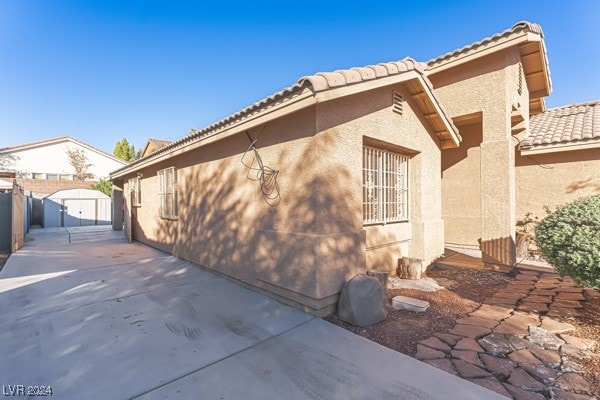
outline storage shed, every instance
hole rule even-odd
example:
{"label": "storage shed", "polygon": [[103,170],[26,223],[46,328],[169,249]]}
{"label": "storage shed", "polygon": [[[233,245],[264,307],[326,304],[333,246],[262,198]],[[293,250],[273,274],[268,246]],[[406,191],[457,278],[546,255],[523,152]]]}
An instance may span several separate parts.
{"label": "storage shed", "polygon": [[106,225],[111,224],[111,198],[99,191],[87,189],[69,189],[58,191],[44,199],[44,227],[67,227],[97,225]]}

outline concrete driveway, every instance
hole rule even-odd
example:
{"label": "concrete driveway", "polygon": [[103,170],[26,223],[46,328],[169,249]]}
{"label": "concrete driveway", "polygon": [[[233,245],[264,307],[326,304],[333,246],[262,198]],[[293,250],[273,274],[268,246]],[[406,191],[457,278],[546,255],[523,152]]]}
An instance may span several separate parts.
{"label": "concrete driveway", "polygon": [[192,399],[502,399],[499,395],[360,337],[336,326],[239,286],[191,264],[139,243],[128,244],[120,232],[111,231],[108,227],[36,230],[29,234],[25,247],[12,255],[0,273],[0,380],[4,394],[30,386],[50,386],[55,399]]}

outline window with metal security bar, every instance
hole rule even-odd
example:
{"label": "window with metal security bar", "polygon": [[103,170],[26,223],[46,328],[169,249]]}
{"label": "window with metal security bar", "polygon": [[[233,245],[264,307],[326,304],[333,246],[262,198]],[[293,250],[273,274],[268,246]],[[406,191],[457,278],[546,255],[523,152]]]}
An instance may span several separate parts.
{"label": "window with metal security bar", "polygon": [[178,219],[178,209],[177,172],[174,166],[166,169],[158,171],[159,181],[160,186],[159,190],[160,202],[160,217],[166,219]]}
{"label": "window with metal security bar", "polygon": [[364,224],[408,221],[408,156],[372,147],[363,146],[363,220]]}
{"label": "window with metal security bar", "polygon": [[129,181],[129,188],[130,196],[133,208],[134,207],[140,207],[141,205],[141,187],[140,180],[139,176],[134,178],[130,178]]}

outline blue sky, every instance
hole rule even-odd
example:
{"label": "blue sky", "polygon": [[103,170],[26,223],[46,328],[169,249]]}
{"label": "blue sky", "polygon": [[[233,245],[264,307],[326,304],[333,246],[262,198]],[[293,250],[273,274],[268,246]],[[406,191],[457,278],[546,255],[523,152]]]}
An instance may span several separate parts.
{"label": "blue sky", "polygon": [[149,138],[177,140],[193,128],[199,129],[291,84],[304,75],[401,59],[407,56],[424,61],[509,28],[520,19],[540,23],[545,34],[554,92],[547,100],[548,107],[600,99],[600,1],[467,1],[459,2],[415,1],[318,1],[218,2],[170,1],[0,0],[0,148],[63,135],[72,136],[111,153],[117,140],[125,137],[138,148]]}

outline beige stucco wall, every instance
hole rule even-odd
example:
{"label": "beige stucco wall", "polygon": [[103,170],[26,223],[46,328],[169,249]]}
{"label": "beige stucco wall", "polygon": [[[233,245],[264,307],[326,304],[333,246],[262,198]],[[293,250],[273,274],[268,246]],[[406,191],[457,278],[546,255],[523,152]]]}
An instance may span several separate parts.
{"label": "beige stucco wall", "polygon": [[[324,173],[320,190],[318,217],[320,221],[328,221],[322,226],[327,229],[339,225],[332,217],[337,202],[342,198],[353,217],[341,228],[351,232],[365,231],[366,264],[368,269],[378,268],[396,273],[398,258],[407,256],[424,260],[425,266],[443,253],[443,221],[441,217],[440,155],[439,140],[426,129],[427,123],[419,118],[420,112],[402,85],[383,88],[321,104],[318,108],[317,128],[319,132],[318,161],[319,169]],[[385,224],[374,224],[362,227],[362,146],[364,141],[376,147],[386,147],[385,144],[379,145],[377,140],[389,144],[388,148],[411,156],[409,162],[409,221]],[[391,111],[394,90],[402,94],[405,103],[403,116],[399,116]],[[345,165],[346,184],[340,187],[334,183],[340,181],[339,165]],[[394,148],[394,144],[406,150]]]}
{"label": "beige stucco wall", "polygon": [[[142,206],[131,209],[131,220],[125,222],[132,227],[134,240],[142,241],[317,314],[326,314],[334,310],[339,292],[346,281],[372,267],[382,267],[395,272],[398,257],[409,256],[431,261],[443,253],[443,222],[441,216],[440,150],[438,140],[425,128],[417,110],[402,86],[398,85],[321,103],[276,120],[250,131],[265,165],[279,171],[278,182],[281,199],[278,205],[270,206],[263,199],[257,182],[248,178],[248,169],[239,162],[250,141],[243,133],[201,147],[141,170]],[[413,152],[409,167],[410,222],[362,227],[362,147],[365,136],[409,149]],[[159,218],[158,171],[173,166],[178,170],[179,218],[173,221]],[[406,103],[403,117],[391,111],[393,89],[403,92]],[[127,175],[124,179],[126,194],[127,190]]]}
{"label": "beige stucco wall", "polygon": [[[483,57],[448,70],[431,74],[430,78],[439,96],[452,118],[481,124],[481,142],[478,149],[463,152],[464,160],[450,160],[458,155],[455,150],[443,151],[443,166],[451,164],[458,165],[453,169],[446,168],[448,173],[441,179],[450,178],[443,183],[444,191],[443,210],[448,224],[445,241],[449,244],[475,247],[480,238],[485,261],[500,264],[511,264],[515,260],[514,247],[515,206],[516,202],[514,149],[517,143],[512,136],[514,128],[527,122],[516,122],[517,116],[524,120],[528,118],[528,94],[526,82],[522,76],[521,93],[518,93],[520,56],[517,49],[513,48]],[[467,141],[475,140],[470,128],[459,128],[462,136],[464,130]],[[460,185],[456,175],[460,172],[467,183]],[[465,204],[473,207],[473,213],[464,211]],[[478,223],[477,212],[482,221],[479,228],[471,225]],[[473,199],[479,195],[479,202]]]}
{"label": "beige stucco wall", "polygon": [[587,150],[580,150],[522,156],[519,151],[516,156],[517,166],[516,170],[517,196],[516,219],[522,219],[528,211],[532,213],[532,219],[536,216],[541,219],[546,215],[542,206],[546,205],[553,209],[558,205],[565,204],[585,196],[600,194],[600,160],[597,149],[589,149]]}
{"label": "beige stucco wall", "polygon": [[481,233],[482,227],[481,198],[481,154],[480,146],[482,138],[482,126],[480,122],[458,126],[463,140],[459,148],[442,150],[442,207],[445,225],[445,243],[450,246],[479,248],[478,239],[482,237]]}

